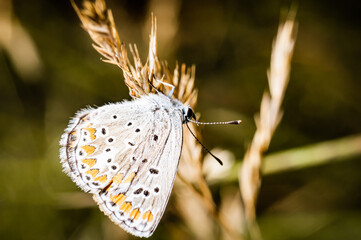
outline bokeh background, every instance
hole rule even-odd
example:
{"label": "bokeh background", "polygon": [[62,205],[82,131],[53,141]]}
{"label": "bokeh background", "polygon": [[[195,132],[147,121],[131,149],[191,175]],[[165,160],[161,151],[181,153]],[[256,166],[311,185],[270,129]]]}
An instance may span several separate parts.
{"label": "bokeh background", "polygon": [[[0,239],[134,239],[116,228],[97,208],[89,195],[82,193],[62,171],[58,156],[58,142],[70,119],[76,111],[87,106],[97,106],[130,98],[119,68],[100,61],[100,56],[91,46],[90,37],[80,28],[80,23],[69,1],[23,0],[1,0],[0,5],[0,216]],[[289,86],[284,101],[284,117],[272,140],[267,156],[274,156],[285,151],[304,160],[305,164],[282,168],[264,176],[257,206],[258,220],[264,239],[361,239],[361,80],[361,3],[357,1],[306,1],[297,2],[299,30],[294,55]],[[209,148],[227,149],[236,162],[241,162],[247,145],[251,142],[255,127],[253,117],[258,111],[263,92],[267,87],[267,75],[272,45],[280,20],[285,17],[284,10],[292,5],[291,1],[233,1],[129,0],[120,1],[108,0],[107,4],[112,10],[121,39],[127,43],[136,43],[145,63],[147,54],[150,29],[151,11],[158,17],[159,58],[167,60],[172,70],[177,62],[196,65],[196,86],[199,90],[197,111],[203,121],[244,120],[241,126],[213,126],[202,128],[203,142]],[[152,239],[191,239],[197,237],[187,228],[171,198],[164,217]],[[230,191],[238,188],[237,178],[229,176],[210,185],[216,200],[221,198],[223,189]]]}

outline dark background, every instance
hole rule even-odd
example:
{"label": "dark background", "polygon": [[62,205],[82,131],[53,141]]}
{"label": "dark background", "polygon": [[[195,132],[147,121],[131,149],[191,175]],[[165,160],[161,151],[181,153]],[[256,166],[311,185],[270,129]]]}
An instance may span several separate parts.
{"label": "dark background", "polygon": [[[90,196],[84,197],[67,176],[62,173],[58,157],[58,142],[71,117],[76,111],[89,105],[97,106],[130,98],[120,68],[100,62],[100,56],[91,46],[90,37],[80,28],[80,23],[69,1],[53,1],[5,0],[0,15],[12,14],[11,19],[21,24],[36,50],[39,63],[28,72],[17,68],[5,45],[0,43],[0,106],[0,239],[94,239],[111,238],[104,234],[104,216],[93,204]],[[128,43],[136,43],[144,63],[147,57],[150,14],[151,10],[158,18],[159,58],[168,62],[172,70],[177,62],[196,65],[196,86],[199,90],[198,111],[203,121],[223,121],[242,118],[243,124],[237,128],[224,126],[202,128],[203,142],[210,148],[219,147],[232,151],[238,162],[242,160],[245,148],[251,140],[255,129],[253,117],[258,111],[263,92],[267,87],[266,72],[269,66],[272,42],[285,11],[291,5],[291,1],[198,1],[109,1],[121,39]],[[299,28],[292,66],[290,81],[283,104],[284,117],[273,138],[268,154],[290,149],[297,149],[330,140],[337,140],[361,133],[361,43],[361,3],[357,1],[298,1],[297,16]],[[264,176],[257,209],[261,231],[266,239],[361,239],[361,187],[359,146],[348,156],[331,157],[323,164]],[[169,239],[167,224],[184,227],[171,203],[155,238]],[[168,40],[162,40],[162,33],[169,33],[168,26],[175,32]],[[216,186],[220,188],[230,185],[237,187],[237,179]],[[22,47],[21,39],[12,36],[11,43]],[[18,60],[28,59],[27,51],[22,51]]]}

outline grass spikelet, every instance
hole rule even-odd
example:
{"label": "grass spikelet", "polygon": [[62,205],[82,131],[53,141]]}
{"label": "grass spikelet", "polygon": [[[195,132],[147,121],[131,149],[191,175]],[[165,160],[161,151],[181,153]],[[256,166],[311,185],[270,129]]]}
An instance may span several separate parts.
{"label": "grass spikelet", "polygon": [[239,181],[245,217],[251,235],[253,239],[259,239],[261,238],[257,225],[255,221],[256,217],[255,208],[257,197],[261,182],[261,178],[260,174],[262,161],[262,155],[268,148],[274,132],[280,122],[283,113],[281,109],[281,106],[289,79],[289,75],[291,67],[291,61],[296,37],[297,27],[295,20],[295,11],[291,10],[285,22],[279,25],[278,32],[273,44],[270,67],[268,74],[269,91],[264,93],[261,103],[259,116],[255,117],[256,124],[257,128],[251,144],[247,150],[241,167],[239,173]]}
{"label": "grass spikelet", "polygon": [[172,74],[167,63],[159,60],[157,54],[157,38],[156,17],[152,15],[152,22],[149,45],[149,52],[147,60],[145,64],[143,64],[139,55],[138,50],[136,45],[128,45],[133,59],[133,65],[129,59],[127,49],[124,43],[120,41],[118,33],[116,29],[112,11],[107,8],[104,0],[95,0],[94,2],[88,1],[84,1],[81,9],[72,1],[73,6],[82,23],[83,28],[86,30],[93,41],[93,46],[103,57],[103,61],[117,66],[123,71],[124,81],[128,87],[130,96],[136,98],[152,92],[154,93],[157,91],[151,87],[150,82],[156,87],[158,91],[163,92],[166,96],[170,90],[162,84],[155,80],[155,78],[164,82],[169,83],[175,86],[175,93],[173,96],[182,102],[188,104],[192,107],[196,106],[197,98],[197,92],[194,88],[195,67],[187,68],[183,63],[181,66],[181,72],[179,73],[178,63]]}

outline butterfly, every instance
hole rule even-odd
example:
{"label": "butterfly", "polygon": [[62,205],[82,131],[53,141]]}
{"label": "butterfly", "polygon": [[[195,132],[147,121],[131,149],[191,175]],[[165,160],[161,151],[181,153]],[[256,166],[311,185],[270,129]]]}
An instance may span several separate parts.
{"label": "butterfly", "polygon": [[158,92],[145,95],[131,101],[127,101],[105,105],[97,108],[89,108],[79,111],[69,124],[60,141],[60,157],[64,172],[83,190],[92,194],[102,211],[115,223],[133,235],[141,237],[148,237],[153,234],[165,210],[174,182],[182,149],[183,137],[182,125],[192,120],[195,116],[191,108],[177,100]]}

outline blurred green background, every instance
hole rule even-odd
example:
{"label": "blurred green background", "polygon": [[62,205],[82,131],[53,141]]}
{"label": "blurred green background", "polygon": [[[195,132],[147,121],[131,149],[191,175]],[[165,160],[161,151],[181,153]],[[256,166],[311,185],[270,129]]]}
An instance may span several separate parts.
{"label": "blurred green background", "polygon": [[[107,229],[109,222],[93,203],[90,195],[84,195],[62,171],[58,156],[58,142],[70,119],[76,111],[87,106],[100,106],[106,103],[130,99],[120,68],[100,62],[100,56],[91,46],[90,37],[80,28],[80,23],[69,1],[57,1],[1,0],[0,8],[0,165],[0,239],[120,239],[116,232],[112,236]],[[345,137],[353,136],[338,148],[329,147],[331,154],[324,163],[268,174],[263,179],[257,209],[260,228],[265,239],[361,239],[361,145],[359,140],[361,131],[361,14],[361,3],[357,1],[299,1],[297,17],[299,28],[292,66],[290,83],[284,101],[284,117],[272,140],[268,155],[291,149],[306,161],[309,155],[302,155],[304,146],[317,147],[317,143],[333,140],[337,143]],[[269,65],[271,49],[283,11],[291,5],[291,1],[233,1],[229,0],[185,1],[108,0],[107,4],[113,11],[120,38],[127,43],[136,43],[145,62],[147,54],[151,11],[158,17],[159,59],[167,60],[172,70],[177,62],[196,65],[196,86],[199,90],[198,111],[203,121],[222,121],[242,118],[243,124],[238,127],[223,126],[202,128],[203,141],[210,149],[217,147],[228,149],[241,161],[246,147],[251,141],[255,128],[253,117],[258,111],[262,95],[267,86],[266,72]],[[179,217],[171,199],[163,219],[153,239],[181,239],[193,237]],[[237,179],[218,183],[212,188],[216,197],[220,189],[232,186],[237,187]],[[123,234],[122,239],[132,239],[131,235]],[[324,157],[316,154],[315,159]],[[184,230],[183,235],[175,236]]]}

